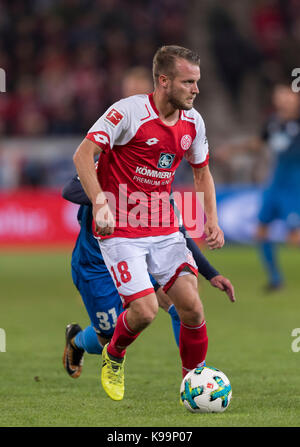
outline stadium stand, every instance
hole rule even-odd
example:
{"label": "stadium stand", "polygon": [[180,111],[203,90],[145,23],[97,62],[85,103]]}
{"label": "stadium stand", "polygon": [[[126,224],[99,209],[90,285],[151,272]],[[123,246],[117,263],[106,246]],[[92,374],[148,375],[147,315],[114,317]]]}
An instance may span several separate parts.
{"label": "stadium stand", "polygon": [[[137,64],[151,68],[151,59],[156,48],[162,44],[178,43],[198,49],[202,59],[202,75],[199,98],[196,105],[205,118],[211,149],[211,163],[217,183],[246,182],[259,182],[263,177],[257,173],[257,163],[244,156],[229,169],[222,169],[214,161],[213,148],[232,136],[236,138],[258,130],[267,112],[270,91],[273,83],[289,76],[296,63],[300,44],[300,8],[298,0],[265,0],[236,2],[231,0],[223,3],[209,0],[182,2],[178,0],[135,1],[131,0],[67,0],[63,2],[56,0],[17,0],[13,2],[2,0],[0,8],[0,66],[7,73],[7,93],[0,93],[0,133],[1,137],[0,157],[8,164],[17,162],[17,166],[9,168],[16,177],[13,181],[0,170],[0,188],[40,182],[49,185],[45,172],[49,169],[49,156],[41,156],[43,149],[33,151],[22,147],[24,139],[35,139],[56,138],[80,138],[105,108],[120,97],[120,81],[125,70]],[[60,142],[61,150],[54,149],[51,163],[61,168],[50,172],[51,184],[60,187],[71,169],[67,167],[65,177],[61,173],[68,157],[67,144]],[[15,157],[6,154],[6,146],[11,138],[19,138]],[[36,172],[44,162],[44,176],[38,176]],[[185,181],[184,165],[178,179]]]}

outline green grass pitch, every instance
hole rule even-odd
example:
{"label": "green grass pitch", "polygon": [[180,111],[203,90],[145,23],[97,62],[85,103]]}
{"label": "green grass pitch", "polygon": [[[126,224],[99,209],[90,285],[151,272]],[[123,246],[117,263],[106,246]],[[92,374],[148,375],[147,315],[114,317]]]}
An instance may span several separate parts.
{"label": "green grass pitch", "polygon": [[292,351],[292,330],[300,326],[300,299],[299,250],[281,247],[281,260],[288,283],[283,290],[271,295],[262,294],[264,275],[255,249],[246,247],[225,247],[219,251],[206,253],[209,259],[235,285],[237,302],[233,304],[220,292],[203,279],[199,280],[199,290],[204,303],[209,339],[207,363],[220,369],[227,374],[232,384],[233,396],[230,406],[223,414],[192,414],[179,404],[179,390],[181,379],[179,354],[173,338],[169,316],[161,310],[153,323],[128,350],[126,365],[126,389],[124,401],[114,403],[105,395],[100,383],[101,358],[86,354],[82,376],[77,381],[68,377],[62,365],[65,326],[70,322],[77,322],[83,326],[88,325],[88,318],[79,296],[72,283],[70,272],[70,252],[30,253],[0,253],[0,327],[6,332],[6,352],[0,352],[0,426],[5,427],[76,427],[80,426],[107,427],[209,427],[300,426],[300,352]]}

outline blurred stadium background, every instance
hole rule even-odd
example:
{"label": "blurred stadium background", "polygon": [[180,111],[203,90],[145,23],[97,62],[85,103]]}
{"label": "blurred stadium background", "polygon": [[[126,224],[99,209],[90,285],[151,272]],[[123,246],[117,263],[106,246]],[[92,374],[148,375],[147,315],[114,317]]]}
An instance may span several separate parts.
{"label": "blurred stadium background", "polygon": [[[180,376],[177,347],[173,341],[168,316],[163,312],[135,346],[128,362],[128,379],[127,398],[120,404],[117,421],[115,404],[106,398],[99,385],[99,360],[90,355],[85,364],[84,377],[75,383],[67,377],[61,362],[64,328],[69,321],[88,322],[86,313],[71,280],[70,267],[71,249],[78,232],[77,207],[61,199],[61,189],[75,172],[71,156],[87,131],[106,107],[121,97],[121,79],[129,67],[144,66],[150,70],[154,51],[163,44],[177,44],[197,49],[201,57],[200,93],[195,105],[205,120],[210,148],[210,164],[217,188],[220,223],[227,241],[225,248],[216,252],[206,252],[211,262],[236,285],[237,301],[233,306],[204,280],[198,282],[204,299],[210,337],[209,362],[225,371],[232,381],[234,399],[227,415],[201,418],[201,425],[299,425],[299,358],[291,349],[291,330],[299,326],[299,251],[284,251],[282,261],[285,267],[289,287],[271,298],[262,293],[263,273],[254,245],[253,236],[262,188],[273,162],[267,154],[239,154],[225,164],[215,156],[223,141],[235,141],[260,132],[269,111],[272,86],[279,81],[292,82],[291,71],[299,65],[300,33],[300,0],[148,0],[0,0],[0,67],[6,72],[6,92],[0,92],[0,325],[6,332],[7,353],[0,353],[1,367],[0,396],[1,426],[71,425],[130,426],[134,423],[138,426],[199,426],[199,419],[183,412],[178,403]],[[192,171],[184,161],[176,175],[176,188],[190,189],[192,182]],[[278,221],[273,229],[274,240],[284,240],[284,228]],[[142,348],[147,343],[147,359]]]}
{"label": "blurred stadium background", "polygon": [[[300,38],[300,5],[296,0],[218,1],[206,0],[198,1],[158,0],[147,1],[121,0],[29,0],[2,0],[0,8],[0,67],[6,71],[6,93],[0,93],[0,245],[72,242],[77,231],[75,218],[76,208],[62,201],[58,195],[61,188],[74,172],[72,154],[86,132],[105,108],[121,97],[120,87],[123,74],[130,66],[141,65],[151,69],[152,56],[159,45],[177,43],[198,50],[202,59],[200,93],[196,106],[205,119],[211,152],[211,167],[218,189],[220,221],[228,240],[251,243],[256,213],[260,198],[260,188],[268,172],[270,161],[264,154],[239,154],[227,164],[214,158],[214,150],[225,141],[238,139],[253,134],[259,134],[265,118],[270,109],[270,92],[274,83],[283,79],[292,82],[291,73],[299,56]],[[184,162],[176,177],[176,185],[187,185],[192,182],[191,171]],[[274,237],[282,240],[284,229],[279,226]],[[240,207],[241,202],[247,203],[247,207]]]}
{"label": "blurred stadium background", "polygon": [[[205,119],[211,152],[211,167],[218,189],[220,221],[228,241],[251,243],[256,213],[260,198],[260,187],[267,175],[270,161],[266,156],[242,154],[225,164],[214,158],[214,149],[224,142],[259,133],[263,122],[270,108],[270,91],[275,82],[285,79],[291,82],[291,73],[299,56],[300,36],[300,6],[296,0],[217,1],[207,0],[198,1],[158,0],[147,1],[121,0],[29,0],[2,0],[0,7],[0,66],[6,72],[6,93],[0,93],[0,245],[22,244],[29,245],[48,243],[57,244],[72,242],[78,229],[75,218],[76,207],[63,202],[58,192],[74,172],[72,154],[86,132],[105,108],[121,97],[121,82],[124,71],[138,64],[151,69],[152,56],[159,45],[177,43],[198,50],[202,58],[200,92],[196,106]],[[191,171],[184,162],[176,177],[176,185],[192,184]],[[274,237],[281,240],[285,230],[279,226]],[[241,200],[247,207],[240,207]]]}

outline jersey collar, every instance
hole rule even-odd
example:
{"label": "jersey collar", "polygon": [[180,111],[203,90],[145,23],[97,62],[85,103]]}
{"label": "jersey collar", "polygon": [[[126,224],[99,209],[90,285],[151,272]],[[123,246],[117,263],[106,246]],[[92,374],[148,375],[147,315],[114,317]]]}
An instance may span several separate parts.
{"label": "jersey collar", "polygon": [[[153,97],[153,92],[149,94],[148,95],[150,104],[154,112],[157,114],[158,118],[159,118],[159,112],[155,104]],[[180,110],[179,118],[177,122],[182,118],[182,114],[183,112],[184,111]],[[174,127],[172,126],[167,126],[170,127]]]}

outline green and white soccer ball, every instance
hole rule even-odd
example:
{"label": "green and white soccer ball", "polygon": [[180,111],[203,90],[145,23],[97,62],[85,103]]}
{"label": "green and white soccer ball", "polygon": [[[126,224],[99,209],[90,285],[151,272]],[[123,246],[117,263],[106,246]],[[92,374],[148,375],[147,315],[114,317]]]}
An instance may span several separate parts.
{"label": "green and white soccer ball", "polygon": [[180,396],[184,405],[189,411],[203,413],[224,412],[228,407],[232,396],[232,391],[229,379],[227,377],[222,371],[212,367],[204,366],[206,367],[199,367],[189,371],[182,381],[180,389]]}

